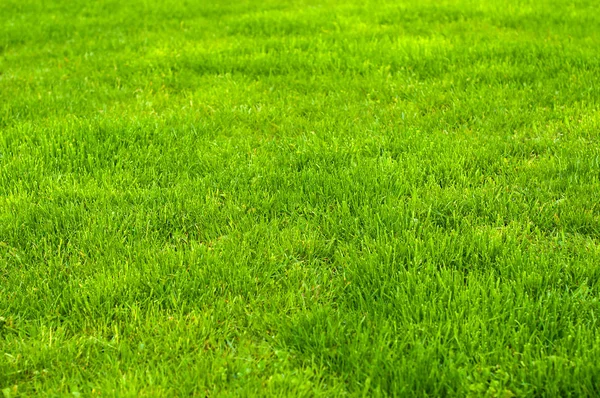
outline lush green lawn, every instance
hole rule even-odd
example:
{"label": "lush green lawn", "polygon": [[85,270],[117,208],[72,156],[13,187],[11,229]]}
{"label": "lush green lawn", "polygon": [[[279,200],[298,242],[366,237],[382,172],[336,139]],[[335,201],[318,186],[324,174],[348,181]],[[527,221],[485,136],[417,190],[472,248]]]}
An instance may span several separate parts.
{"label": "lush green lawn", "polygon": [[5,397],[41,395],[163,396],[188,395],[372,396],[473,395],[481,397],[600,395],[600,13],[597,0],[297,1],[71,1],[1,0],[0,11],[0,389]]}

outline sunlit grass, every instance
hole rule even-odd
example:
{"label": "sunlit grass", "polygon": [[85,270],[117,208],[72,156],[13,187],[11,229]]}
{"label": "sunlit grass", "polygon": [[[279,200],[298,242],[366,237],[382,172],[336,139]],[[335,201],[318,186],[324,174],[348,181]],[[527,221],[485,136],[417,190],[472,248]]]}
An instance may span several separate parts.
{"label": "sunlit grass", "polygon": [[192,395],[371,396],[595,396],[600,394],[600,335],[598,331],[600,281],[600,10],[594,1],[502,1],[294,2],[59,1],[10,0],[0,2],[0,389],[6,397],[39,395],[166,396]]}

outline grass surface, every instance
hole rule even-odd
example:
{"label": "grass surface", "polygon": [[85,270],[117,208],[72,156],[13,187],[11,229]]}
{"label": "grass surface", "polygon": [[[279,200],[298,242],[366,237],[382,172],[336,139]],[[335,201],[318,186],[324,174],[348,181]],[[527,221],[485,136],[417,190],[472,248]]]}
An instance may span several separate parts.
{"label": "grass surface", "polygon": [[322,396],[472,395],[477,396],[597,396],[600,392],[600,11],[597,1],[257,1],[64,1],[2,0],[0,8],[0,389],[5,397],[40,395],[109,396],[241,395]]}

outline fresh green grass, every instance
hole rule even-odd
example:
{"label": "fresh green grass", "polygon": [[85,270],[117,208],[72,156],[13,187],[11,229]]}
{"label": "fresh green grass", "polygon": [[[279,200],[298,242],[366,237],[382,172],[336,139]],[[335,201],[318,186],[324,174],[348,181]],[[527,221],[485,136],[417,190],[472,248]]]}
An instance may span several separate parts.
{"label": "fresh green grass", "polygon": [[295,1],[82,1],[3,0],[0,5],[0,388],[4,396],[92,396],[275,395],[282,396],[596,396],[600,395],[600,10],[597,0]]}

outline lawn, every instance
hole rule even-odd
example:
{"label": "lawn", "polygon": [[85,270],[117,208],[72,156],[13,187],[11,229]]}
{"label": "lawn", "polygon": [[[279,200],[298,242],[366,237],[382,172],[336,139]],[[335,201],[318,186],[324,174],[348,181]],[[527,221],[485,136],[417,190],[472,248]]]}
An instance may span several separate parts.
{"label": "lawn", "polygon": [[34,396],[488,396],[600,396],[600,4],[595,0],[254,1],[98,0],[1,0],[0,5],[0,388],[4,398]]}

